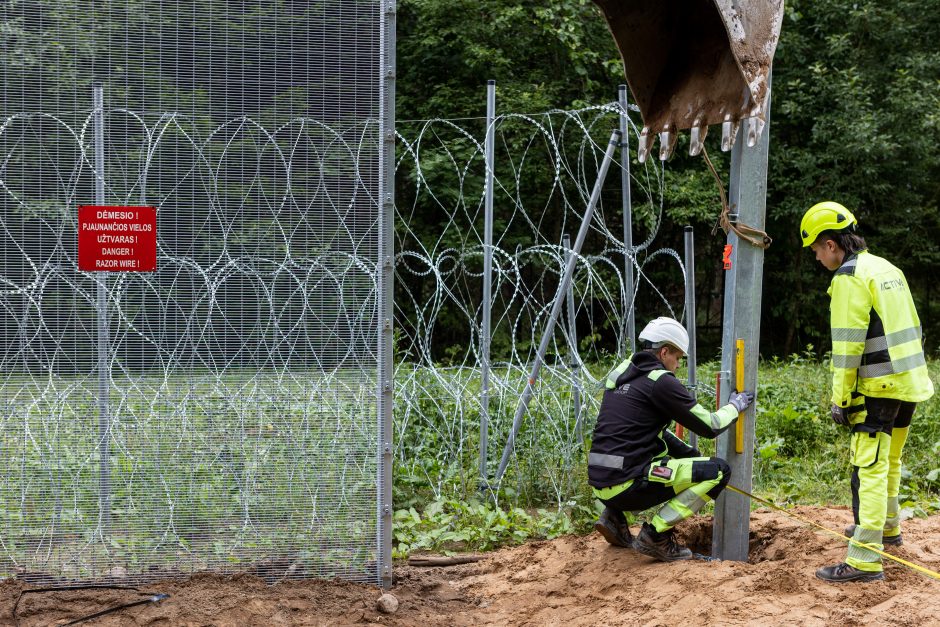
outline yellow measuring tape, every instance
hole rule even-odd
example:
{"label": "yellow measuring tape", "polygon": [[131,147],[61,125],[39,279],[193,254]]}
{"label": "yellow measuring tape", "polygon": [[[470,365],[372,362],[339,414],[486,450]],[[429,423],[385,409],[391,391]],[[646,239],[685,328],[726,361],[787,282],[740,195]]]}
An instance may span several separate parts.
{"label": "yellow measuring tape", "polygon": [[813,521],[792,512],[790,512],[767,500],[756,496],[729,484],[727,487],[733,491],[745,496],[795,519],[810,525],[837,537],[872,551],[884,557],[901,564],[936,580],[940,580],[940,573],[931,570],[895,556],[878,549],[871,545],[854,540],[842,534],[827,528]]}

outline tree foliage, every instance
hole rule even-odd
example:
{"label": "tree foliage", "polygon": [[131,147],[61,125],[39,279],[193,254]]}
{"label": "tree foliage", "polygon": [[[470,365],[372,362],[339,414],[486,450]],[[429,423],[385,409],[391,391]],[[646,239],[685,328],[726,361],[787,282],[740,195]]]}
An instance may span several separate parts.
{"label": "tree foliage", "polygon": [[767,256],[765,328],[787,329],[784,337],[769,336],[776,352],[794,350],[807,343],[820,344],[828,334],[824,293],[829,274],[817,268],[810,255],[795,253],[800,245],[796,226],[804,210],[821,199],[836,199],[854,210],[873,253],[887,257],[904,270],[912,286],[926,330],[937,328],[931,283],[940,263],[938,204],[940,200],[940,55],[934,42],[940,33],[940,1],[891,3],[835,1],[811,2],[797,0],[788,2],[780,46],[775,62],[768,206],[769,223],[778,240]]}
{"label": "tree foliage", "polygon": [[[819,200],[836,199],[855,211],[871,249],[902,267],[911,283],[928,339],[940,326],[932,280],[940,267],[940,53],[935,43],[940,37],[940,0],[881,2],[873,0],[788,0],[782,34],[774,64],[770,162],[768,175],[767,230],[776,240],[766,255],[762,347],[767,354],[789,354],[811,344],[824,351],[828,344],[827,298],[825,292],[829,276],[800,245],[797,229],[802,212]],[[534,111],[611,101],[624,77],[619,57],[600,12],[588,0],[563,0],[551,3],[514,0],[461,1],[401,0],[398,39],[398,118],[482,116],[485,79],[498,80],[500,111]],[[722,291],[719,265],[723,238],[709,235],[719,210],[717,185],[701,159],[684,156],[688,138],[683,138],[668,166],[664,204],[668,219],[661,236],[662,245],[681,249],[683,225],[696,226],[700,338],[715,348]],[[720,173],[728,173],[728,157],[717,152],[717,137],[709,137],[707,145]]]}
{"label": "tree foliage", "polygon": [[[938,349],[932,338],[940,328],[934,279],[940,269],[940,48],[940,0],[899,0],[889,3],[872,0],[788,0],[774,68],[767,229],[776,241],[766,255],[762,345],[767,354],[790,354],[812,344],[822,351],[829,344],[825,288],[829,277],[801,247],[796,229],[802,212],[817,200],[835,199],[855,210],[873,252],[886,256],[905,271],[913,288],[931,351]],[[500,111],[533,112],[611,102],[624,78],[618,51],[599,11],[590,0],[398,0],[397,115],[399,119],[482,117],[486,79],[497,80]],[[121,42],[142,40],[145,22],[150,43],[186,59],[198,30],[186,34],[147,3],[107,3],[97,14],[75,12],[75,1],[67,1],[44,23],[28,23],[7,13],[0,24],[5,43],[0,59],[10,86],[13,76],[37,77],[47,99],[60,98],[63,85],[87,95],[97,57],[80,34],[95,31],[116,43],[108,49],[120,50]],[[664,205],[667,217],[657,244],[682,249],[682,226],[692,224],[697,230],[697,297],[703,357],[717,344],[722,299],[721,236],[709,235],[719,210],[717,185],[700,158],[688,158],[686,135],[667,166]],[[282,42],[304,30],[277,32],[251,12],[263,9],[223,4],[212,9],[213,19],[236,19],[226,26],[254,41],[274,36]],[[204,96],[196,79],[220,69],[193,65],[187,73],[195,82],[174,84],[154,78],[146,87],[173,108],[185,109]],[[267,90],[264,83],[278,69],[268,62],[243,74],[258,77],[214,90],[215,96],[237,103]],[[272,6],[298,24],[322,24],[322,5],[278,2]],[[437,206],[417,205],[414,209],[419,238],[435,241],[443,219]],[[718,133],[712,132],[707,145],[719,171],[727,178],[728,156],[717,151]],[[536,194],[551,173],[527,175],[519,195]],[[453,327],[437,333],[438,340],[460,342],[467,330]],[[557,207],[547,206],[539,224],[558,229]],[[50,168],[23,166],[21,171],[35,177],[52,177]],[[423,175],[435,177],[434,155],[424,156]],[[664,313],[640,301],[637,318]],[[122,81],[114,79],[112,92],[133,101],[142,94],[120,92]],[[616,207],[619,182],[610,180],[606,195]],[[399,171],[399,190],[411,183],[406,167]],[[650,218],[641,206],[636,214],[639,231]],[[454,203],[459,190],[441,190],[443,201]],[[62,41],[78,42],[72,54],[63,52]],[[211,120],[196,118],[193,127],[209,126]],[[359,68],[367,74],[376,70],[373,62]],[[524,244],[511,232],[505,242]],[[617,229],[616,216],[608,216],[609,227]],[[70,23],[61,16],[81,15]],[[61,36],[50,35],[53,22]],[[220,38],[213,46],[229,46]],[[227,189],[239,193],[232,181]]]}

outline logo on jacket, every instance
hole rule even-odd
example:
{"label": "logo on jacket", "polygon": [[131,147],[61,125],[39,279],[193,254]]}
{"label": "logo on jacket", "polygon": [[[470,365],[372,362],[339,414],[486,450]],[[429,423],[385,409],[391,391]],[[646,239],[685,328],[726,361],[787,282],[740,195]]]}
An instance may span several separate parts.
{"label": "logo on jacket", "polygon": [[627,394],[632,384],[626,383],[613,390],[613,393],[618,394]]}
{"label": "logo on jacket", "polygon": [[891,290],[896,288],[900,289],[904,289],[904,284],[902,280],[898,279],[894,279],[885,281],[880,284],[881,291],[886,291]]}

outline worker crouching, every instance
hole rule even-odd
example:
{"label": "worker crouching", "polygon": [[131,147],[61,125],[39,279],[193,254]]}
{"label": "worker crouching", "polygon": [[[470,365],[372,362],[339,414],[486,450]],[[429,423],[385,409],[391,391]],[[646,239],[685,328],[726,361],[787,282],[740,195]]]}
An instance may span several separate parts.
{"label": "worker crouching", "polygon": [[[608,375],[588,462],[588,476],[595,495],[606,507],[595,527],[609,543],[633,549],[661,561],[674,561],[692,558],[692,552],[675,541],[673,527],[681,521],[699,512],[705,504],[717,498],[730,479],[730,468],[725,460],[715,457],[702,457],[698,450],[686,444],[668,429],[674,420],[699,436],[713,438],[728,429],[753,400],[754,395],[748,392],[732,393],[729,403],[713,413],[705,409],[674,375],[688,349],[689,339],[685,328],[674,319],[662,317],[650,322],[638,336],[643,349],[623,362]],[[665,503],[650,522],[645,523],[634,541],[623,512],[644,510]]]}

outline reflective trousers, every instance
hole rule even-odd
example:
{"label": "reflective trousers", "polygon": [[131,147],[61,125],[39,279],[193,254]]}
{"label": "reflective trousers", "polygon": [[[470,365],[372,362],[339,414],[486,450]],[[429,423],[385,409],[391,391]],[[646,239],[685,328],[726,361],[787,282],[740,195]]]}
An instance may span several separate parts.
{"label": "reflective trousers", "polygon": [[623,511],[640,511],[665,503],[650,522],[658,532],[667,531],[681,521],[699,512],[704,505],[717,497],[730,480],[730,468],[724,460],[716,457],[698,457],[675,459],[666,457],[652,462],[645,476],[632,481],[628,488],[608,499],[601,499],[606,506]]}
{"label": "reflective trousers", "polygon": [[[900,523],[898,498],[900,482],[901,457],[916,404],[890,399],[867,397],[865,401],[865,410],[854,417],[851,447],[853,511],[856,527],[853,539],[883,550],[882,538],[900,535]],[[877,573],[882,570],[882,559],[879,554],[854,543],[850,543],[846,563],[860,570]]]}

